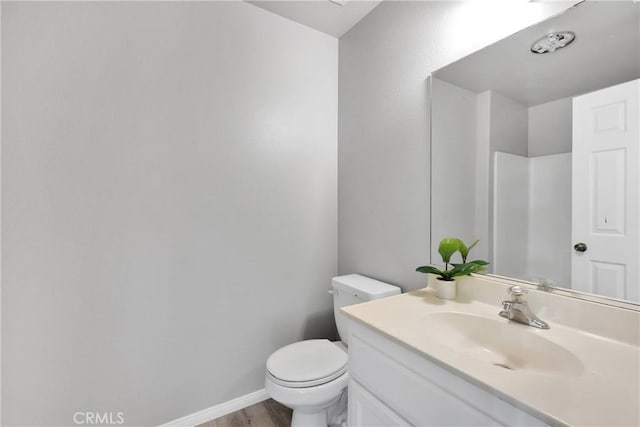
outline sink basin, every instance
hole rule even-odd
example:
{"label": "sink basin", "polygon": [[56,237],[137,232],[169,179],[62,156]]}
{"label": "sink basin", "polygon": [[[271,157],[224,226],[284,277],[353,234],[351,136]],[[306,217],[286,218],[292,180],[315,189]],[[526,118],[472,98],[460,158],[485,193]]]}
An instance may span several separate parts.
{"label": "sink basin", "polygon": [[497,369],[567,377],[581,375],[584,371],[584,366],[578,357],[561,346],[541,336],[547,331],[534,329],[528,326],[502,320],[496,315],[496,319],[456,312],[441,312],[425,315],[421,327],[430,331],[429,337],[458,352],[492,365]]}

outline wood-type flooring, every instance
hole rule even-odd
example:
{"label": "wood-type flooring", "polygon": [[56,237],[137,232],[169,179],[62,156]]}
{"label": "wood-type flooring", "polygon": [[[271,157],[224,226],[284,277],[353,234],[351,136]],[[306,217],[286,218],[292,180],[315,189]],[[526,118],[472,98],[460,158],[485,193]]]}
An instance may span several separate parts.
{"label": "wood-type flooring", "polygon": [[289,427],[291,423],[292,410],[271,399],[259,403],[226,415],[222,417],[208,422],[197,427]]}

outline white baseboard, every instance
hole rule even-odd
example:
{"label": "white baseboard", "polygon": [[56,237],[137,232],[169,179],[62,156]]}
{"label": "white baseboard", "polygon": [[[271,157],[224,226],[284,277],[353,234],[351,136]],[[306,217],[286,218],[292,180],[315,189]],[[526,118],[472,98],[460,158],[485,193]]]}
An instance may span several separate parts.
{"label": "white baseboard", "polygon": [[240,397],[202,410],[164,424],[159,427],[194,427],[236,411],[263,401],[269,398],[264,388]]}

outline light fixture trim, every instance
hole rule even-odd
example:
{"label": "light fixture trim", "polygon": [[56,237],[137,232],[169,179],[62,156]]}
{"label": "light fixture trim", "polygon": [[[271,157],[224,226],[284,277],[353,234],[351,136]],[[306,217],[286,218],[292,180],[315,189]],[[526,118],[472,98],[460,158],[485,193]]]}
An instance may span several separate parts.
{"label": "light fixture trim", "polygon": [[550,33],[539,39],[534,42],[531,47],[531,52],[538,54],[550,53],[567,46],[574,41],[576,37],[574,32],[570,31],[559,31]]}

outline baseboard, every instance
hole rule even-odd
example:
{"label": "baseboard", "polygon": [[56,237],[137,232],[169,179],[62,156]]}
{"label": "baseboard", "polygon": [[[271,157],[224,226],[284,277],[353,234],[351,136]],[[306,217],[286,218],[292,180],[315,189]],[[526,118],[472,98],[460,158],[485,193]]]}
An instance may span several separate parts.
{"label": "baseboard", "polygon": [[264,388],[240,397],[202,410],[164,424],[160,427],[193,427],[207,422],[252,405],[263,401],[269,398]]}

